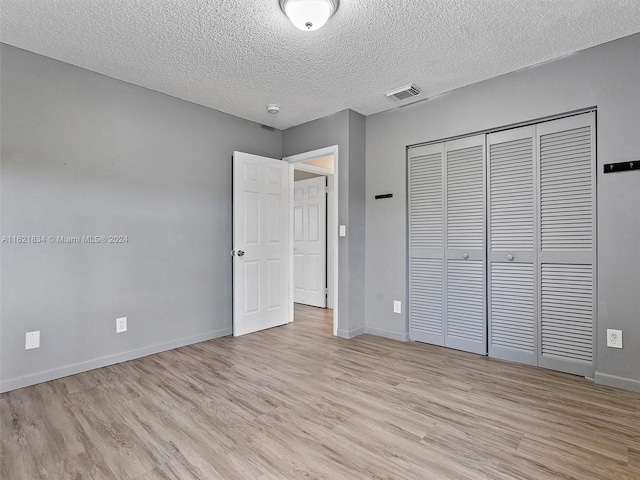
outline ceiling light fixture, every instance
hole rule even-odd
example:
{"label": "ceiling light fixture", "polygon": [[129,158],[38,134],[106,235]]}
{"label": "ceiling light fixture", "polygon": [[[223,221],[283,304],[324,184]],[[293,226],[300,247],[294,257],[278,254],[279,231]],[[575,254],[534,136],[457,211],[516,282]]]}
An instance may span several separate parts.
{"label": "ceiling light fixture", "polygon": [[267,112],[271,114],[275,114],[279,113],[280,109],[280,106],[277,104],[270,104],[268,105],[267,106]]}
{"label": "ceiling light fixture", "polygon": [[283,11],[297,28],[306,31],[312,31],[321,28],[334,13],[338,9],[339,0],[280,0],[280,6]]}

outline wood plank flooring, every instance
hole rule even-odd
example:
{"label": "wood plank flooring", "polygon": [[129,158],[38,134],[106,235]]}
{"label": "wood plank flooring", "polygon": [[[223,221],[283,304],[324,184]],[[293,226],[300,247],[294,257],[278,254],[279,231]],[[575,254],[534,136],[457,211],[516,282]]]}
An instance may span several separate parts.
{"label": "wood plank flooring", "polygon": [[282,479],[318,478],[327,479],[640,479],[640,395],[597,385],[585,379],[418,343],[403,343],[366,335],[348,341],[332,337],[330,311],[297,305],[295,323],[238,338],[221,338],[0,395],[1,478],[6,480],[37,479],[153,480]]}

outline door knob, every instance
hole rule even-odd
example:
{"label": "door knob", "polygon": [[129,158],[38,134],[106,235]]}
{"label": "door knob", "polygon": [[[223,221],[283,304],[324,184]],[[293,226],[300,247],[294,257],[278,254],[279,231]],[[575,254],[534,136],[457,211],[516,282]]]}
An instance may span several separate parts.
{"label": "door knob", "polygon": [[238,250],[237,255],[237,256],[241,257],[244,256],[245,252],[242,250]]}
{"label": "door knob", "polygon": [[506,258],[507,258],[508,261],[513,261],[515,259],[514,255],[510,254],[508,254]]}
{"label": "door knob", "polygon": [[466,260],[466,258],[467,260],[469,256],[467,252],[465,252],[462,254],[462,258]]}

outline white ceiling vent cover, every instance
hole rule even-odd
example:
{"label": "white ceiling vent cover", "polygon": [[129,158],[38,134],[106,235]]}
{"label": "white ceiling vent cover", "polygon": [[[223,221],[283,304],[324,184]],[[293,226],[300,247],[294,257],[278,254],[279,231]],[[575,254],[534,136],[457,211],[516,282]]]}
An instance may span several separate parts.
{"label": "white ceiling vent cover", "polygon": [[409,84],[402,87],[389,91],[383,94],[388,98],[394,100],[404,100],[418,95],[422,92],[413,84]]}

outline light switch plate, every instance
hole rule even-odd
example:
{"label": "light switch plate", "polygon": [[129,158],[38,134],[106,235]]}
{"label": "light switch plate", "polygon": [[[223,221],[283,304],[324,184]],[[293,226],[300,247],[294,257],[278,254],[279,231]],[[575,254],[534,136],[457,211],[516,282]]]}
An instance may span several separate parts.
{"label": "light switch plate", "polygon": [[339,236],[341,237],[345,237],[346,235],[346,226],[344,225],[340,225],[339,228]]}
{"label": "light switch plate", "polygon": [[34,331],[30,332],[26,332],[25,344],[25,348],[26,350],[38,348],[40,347],[40,331]]}
{"label": "light switch plate", "polygon": [[394,301],[394,313],[400,313],[402,312],[401,307],[401,301]]}

